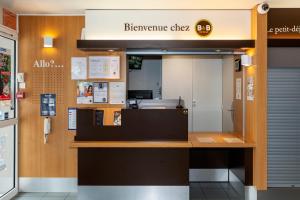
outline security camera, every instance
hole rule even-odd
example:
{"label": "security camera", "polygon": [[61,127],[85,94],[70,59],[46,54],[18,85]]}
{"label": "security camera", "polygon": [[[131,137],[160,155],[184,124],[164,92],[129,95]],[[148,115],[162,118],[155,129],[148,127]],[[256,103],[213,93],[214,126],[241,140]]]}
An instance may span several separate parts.
{"label": "security camera", "polygon": [[264,2],[260,4],[259,4],[257,8],[258,13],[262,14],[266,14],[270,9],[270,7],[268,3]]}

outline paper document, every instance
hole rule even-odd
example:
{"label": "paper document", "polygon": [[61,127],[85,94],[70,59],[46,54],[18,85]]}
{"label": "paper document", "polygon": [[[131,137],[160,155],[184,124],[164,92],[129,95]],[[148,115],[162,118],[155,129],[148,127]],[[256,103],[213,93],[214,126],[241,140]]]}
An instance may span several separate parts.
{"label": "paper document", "polygon": [[94,79],[119,79],[120,77],[120,57],[118,56],[90,56],[89,59],[89,78]]}
{"label": "paper document", "polygon": [[228,143],[243,143],[243,141],[241,139],[237,138],[224,138],[224,141]]}
{"label": "paper document", "polygon": [[199,137],[197,138],[200,143],[215,143],[216,141],[211,137]]}
{"label": "paper document", "polygon": [[85,57],[72,57],[71,60],[71,79],[74,80],[83,80],[87,79],[87,58]]}
{"label": "paper document", "polygon": [[126,102],[126,87],[125,82],[110,82],[109,87],[110,100],[109,103],[112,104],[125,104]]}
{"label": "paper document", "polygon": [[76,112],[77,112],[76,108],[68,108],[68,130],[76,130]]}

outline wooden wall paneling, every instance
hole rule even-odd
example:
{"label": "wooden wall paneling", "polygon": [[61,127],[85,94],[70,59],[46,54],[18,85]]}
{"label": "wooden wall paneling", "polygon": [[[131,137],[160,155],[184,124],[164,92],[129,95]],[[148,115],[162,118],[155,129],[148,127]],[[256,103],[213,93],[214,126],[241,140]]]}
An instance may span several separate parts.
{"label": "wooden wall paneling", "polygon": [[256,148],[254,148],[253,157],[254,184],[258,190],[267,190],[267,14],[262,15],[258,13],[256,7],[252,11],[252,21],[253,39],[255,39],[254,62],[254,66],[249,68],[247,71],[247,75],[251,75],[254,74],[255,91],[254,92],[255,98],[252,104],[248,105],[247,109],[253,109],[251,116],[251,121],[253,118],[253,123],[247,125],[251,127],[250,138],[256,142]]}
{"label": "wooden wall paneling", "polygon": [[[240,78],[242,82],[242,87],[243,85],[243,71],[235,71],[235,69],[234,68],[233,75],[233,87],[234,94],[233,92],[234,98],[233,102],[235,115],[234,118],[234,133],[238,134],[242,139],[243,137],[243,121],[244,116],[243,112],[245,112],[243,108],[244,94],[243,96],[244,89],[243,87],[241,88],[242,98],[241,100],[236,99],[236,81],[239,77]],[[234,56],[234,60],[239,59],[240,59],[240,56]]]}
{"label": "wooden wall paneling", "polygon": [[[75,149],[70,148],[75,132],[67,130],[68,124],[68,118],[67,111],[68,107],[93,107],[105,110],[104,120],[104,124],[108,125],[113,123],[113,111],[122,109],[122,105],[97,104],[89,105],[76,105],[76,87],[77,81],[71,80],[71,56],[78,56],[101,55],[121,55],[121,80],[96,80],[99,81],[126,81],[126,58],[124,52],[84,52],[77,49],[76,42],[80,38],[81,30],[84,26],[84,16],[19,16],[20,35],[19,42],[19,71],[25,73],[26,83],[26,98],[20,101],[20,108],[19,112],[20,120],[20,137],[19,144],[20,148],[19,153],[20,158],[19,167],[19,172],[21,177],[77,177],[77,154]],[[40,93],[49,93],[57,93],[57,116],[52,117],[52,131],[50,135],[48,144],[43,144],[43,119],[40,115],[39,98]],[[56,64],[64,65],[64,68],[33,68],[34,61],[41,59],[49,60],[54,59]],[[43,48],[43,36],[48,35],[54,37],[54,48]]]}
{"label": "wooden wall paneling", "polygon": [[[34,117],[34,113],[39,112],[39,108],[31,105],[31,99],[29,98],[32,93],[32,88],[27,86],[26,92],[27,98],[23,99],[20,103],[19,110],[19,172],[20,176],[39,176],[41,173],[40,160],[41,154],[40,150],[41,140],[42,134],[38,134],[37,132],[33,133],[39,127],[41,127],[41,124],[37,117]],[[35,31],[27,26],[28,25],[23,22],[21,17],[19,26],[20,30],[19,43],[19,70],[25,72],[26,76],[30,71],[31,61],[25,60],[28,58],[32,58],[37,50],[37,45],[29,45],[35,43]],[[25,80],[28,86],[32,84],[32,81],[29,75]],[[23,32],[26,28],[28,28],[29,31]],[[35,19],[31,23],[35,24]]]}

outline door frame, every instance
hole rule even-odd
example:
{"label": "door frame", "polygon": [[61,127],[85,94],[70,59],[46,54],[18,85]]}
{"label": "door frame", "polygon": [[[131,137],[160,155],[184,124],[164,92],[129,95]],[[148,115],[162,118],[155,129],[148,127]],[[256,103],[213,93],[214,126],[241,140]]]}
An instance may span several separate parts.
{"label": "door frame", "polygon": [[[16,118],[3,121],[0,121],[0,128],[3,128],[9,126],[13,126],[14,124],[14,139],[15,137],[14,144],[14,152],[15,150],[14,157],[14,179],[15,187],[9,191],[1,197],[0,196],[0,200],[8,200],[12,198],[17,195],[19,189],[18,168],[18,103],[15,98],[15,117]],[[14,90],[15,94],[17,92],[17,88],[16,75],[18,71],[18,36],[17,31],[6,27],[2,25],[0,25],[0,36],[14,41],[15,43],[15,66],[14,74],[15,72]]]}

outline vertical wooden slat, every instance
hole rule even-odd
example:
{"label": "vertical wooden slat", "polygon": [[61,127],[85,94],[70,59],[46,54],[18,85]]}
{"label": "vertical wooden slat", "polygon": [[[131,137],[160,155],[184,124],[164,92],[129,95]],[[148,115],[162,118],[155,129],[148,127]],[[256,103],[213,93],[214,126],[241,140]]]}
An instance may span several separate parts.
{"label": "vertical wooden slat", "polygon": [[252,123],[247,125],[252,126],[250,134],[254,134],[251,136],[256,143],[256,148],[254,149],[253,156],[254,185],[256,186],[258,190],[267,190],[267,14],[258,14],[256,6],[252,11],[252,29],[253,39],[255,39],[254,60],[254,64],[253,69],[248,69],[248,74],[252,72],[251,76],[254,76],[254,84],[255,90],[254,92],[255,98],[251,106],[252,110]]}

